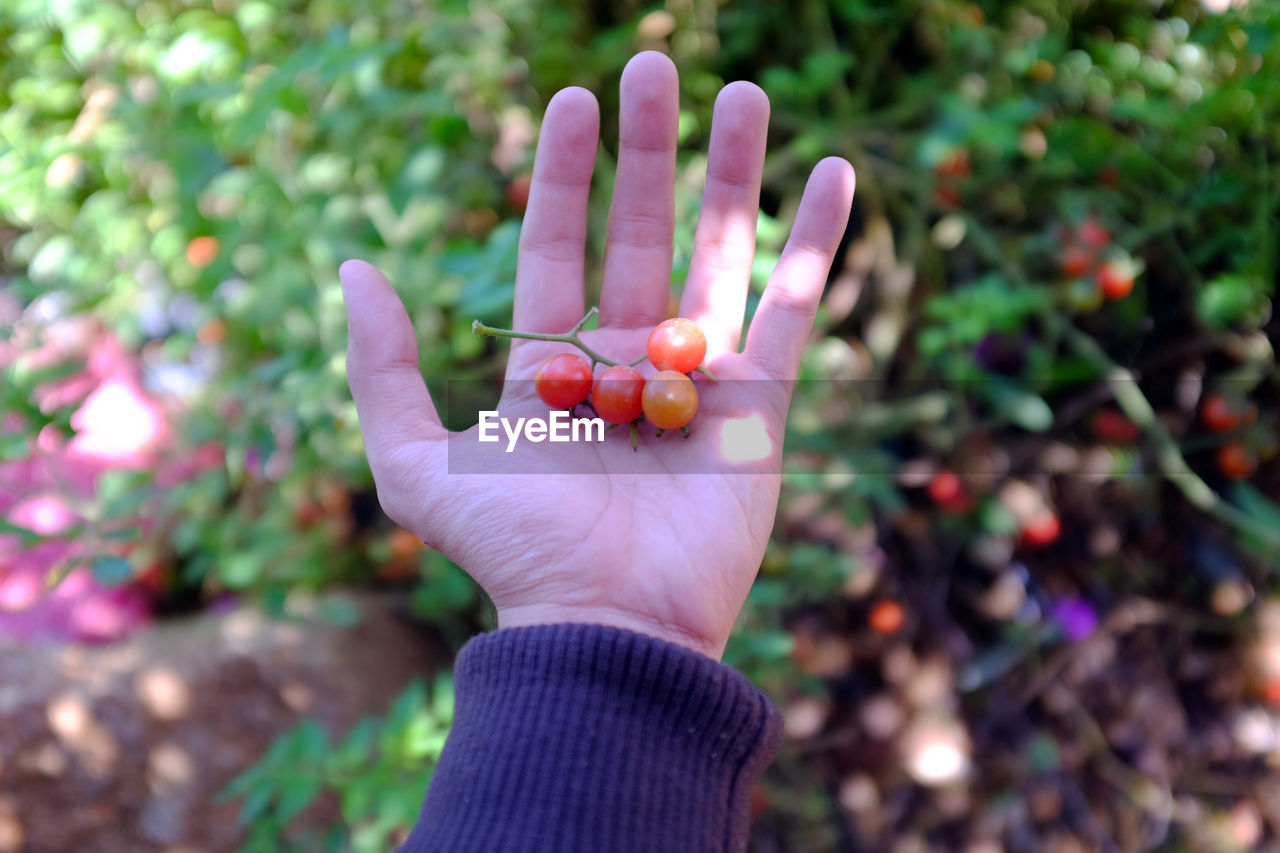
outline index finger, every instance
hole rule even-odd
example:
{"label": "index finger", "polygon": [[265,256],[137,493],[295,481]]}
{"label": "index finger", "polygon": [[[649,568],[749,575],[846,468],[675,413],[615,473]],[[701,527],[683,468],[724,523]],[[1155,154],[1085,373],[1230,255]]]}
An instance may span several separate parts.
{"label": "index finger", "polygon": [[514,327],[526,331],[545,333],[565,333],[582,317],[585,237],[589,188],[594,167],[599,125],[598,110],[594,96],[585,89],[573,87],[559,91],[548,104],[536,152],[527,208],[520,235],[513,315]]}

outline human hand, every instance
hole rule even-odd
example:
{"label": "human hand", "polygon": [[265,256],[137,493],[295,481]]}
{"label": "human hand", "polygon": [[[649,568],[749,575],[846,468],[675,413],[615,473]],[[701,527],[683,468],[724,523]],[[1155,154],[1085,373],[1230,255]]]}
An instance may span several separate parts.
{"label": "human hand", "polygon": [[[679,313],[701,326],[708,340],[706,364],[722,382],[702,384],[700,408],[689,439],[643,440],[634,455],[623,429],[584,455],[580,445],[532,444],[521,462],[544,474],[450,474],[449,453],[486,454],[494,447],[444,429],[418,368],[417,346],[408,315],[388,280],[365,261],[349,261],[340,269],[349,322],[348,374],[381,504],[388,515],[457,562],[484,588],[496,605],[499,627],[570,622],[608,624],[666,639],[718,659],[755,576],[773,525],[780,485],[781,447],[791,387],[852,202],[855,175],[846,161],[829,157],[813,169],[788,242],[751,324],[743,353],[738,352],[752,262],[769,108],[765,94],[751,83],[735,82],[722,89],[715,107],[702,209]],[[676,68],[665,55],[646,51],[631,59],[621,78],[621,148],[609,220],[598,329],[581,333],[589,347],[625,362],[643,354],[650,329],[666,317],[672,260],[678,95]],[[587,201],[598,136],[598,109],[592,94],[571,87],[553,97],[544,117],[520,242],[515,292],[514,329],[563,334],[585,314],[583,288]],[[547,414],[528,381],[546,357],[573,349],[563,344],[519,339],[512,343],[499,412]],[[744,463],[721,458],[724,428],[752,417],[768,438],[760,458]]]}

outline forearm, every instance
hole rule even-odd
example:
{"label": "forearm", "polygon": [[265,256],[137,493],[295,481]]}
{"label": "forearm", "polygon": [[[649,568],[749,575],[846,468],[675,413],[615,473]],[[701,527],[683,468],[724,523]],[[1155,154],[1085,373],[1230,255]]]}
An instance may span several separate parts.
{"label": "forearm", "polygon": [[554,625],[500,630],[475,639],[460,652],[455,671],[456,717],[417,824],[402,852],[494,850],[735,850],[746,848],[751,788],[776,750],[780,734],[779,714],[765,696],[737,671],[685,648],[621,629],[591,625]]}

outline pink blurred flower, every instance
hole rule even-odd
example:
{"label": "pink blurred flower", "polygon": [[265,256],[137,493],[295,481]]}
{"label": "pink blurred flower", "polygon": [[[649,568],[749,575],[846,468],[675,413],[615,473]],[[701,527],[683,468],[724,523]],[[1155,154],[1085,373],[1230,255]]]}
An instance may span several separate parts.
{"label": "pink blurred flower", "polygon": [[10,509],[7,516],[10,523],[44,535],[55,535],[73,527],[79,518],[70,508],[62,497],[54,494],[44,494],[22,499]]}
{"label": "pink blurred flower", "polygon": [[[73,376],[36,389],[36,402],[49,412],[84,399],[70,420],[76,434],[68,440],[50,426],[40,432],[27,459],[0,464],[0,515],[12,524],[46,536],[59,536],[80,521],[71,504],[71,496],[92,497],[99,474],[113,468],[155,465],[174,437],[161,405],[142,390],[137,359],[94,323],[68,323],[50,327],[44,343],[22,355],[34,363],[53,364],[87,356],[86,368]],[[117,639],[150,620],[150,608],[146,592],[136,583],[109,588],[100,584],[86,566],[75,567],[50,591],[50,574],[65,570],[68,561],[89,558],[79,542],[51,541],[25,548],[19,535],[0,535],[0,636],[19,640],[62,639],[101,642]],[[22,429],[21,419],[5,417],[5,428]],[[212,455],[207,450],[199,457],[202,463]]]}
{"label": "pink blurred flower", "polygon": [[168,430],[160,407],[146,396],[137,384],[126,379],[113,378],[106,381],[94,390],[72,417],[71,425],[78,432],[67,448],[71,454],[131,467],[145,465],[160,443],[166,439]]}

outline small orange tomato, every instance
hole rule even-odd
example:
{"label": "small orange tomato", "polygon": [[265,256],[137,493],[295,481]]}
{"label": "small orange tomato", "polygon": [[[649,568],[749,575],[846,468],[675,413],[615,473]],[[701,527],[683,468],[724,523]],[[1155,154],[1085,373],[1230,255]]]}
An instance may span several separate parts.
{"label": "small orange tomato", "polygon": [[219,250],[219,241],[213,236],[201,236],[190,240],[186,250],[186,258],[191,265],[200,268],[208,267],[216,260]]}
{"label": "small orange tomato", "polygon": [[200,327],[196,334],[197,341],[203,344],[213,344],[221,342],[225,338],[227,329],[224,321],[218,318],[213,318]]}
{"label": "small orange tomato", "polygon": [[1239,441],[1233,441],[1222,446],[1218,451],[1217,460],[1218,467],[1222,474],[1233,479],[1246,479],[1253,474],[1257,466],[1257,457]]}
{"label": "small orange tomato", "polygon": [[868,623],[874,632],[884,635],[894,634],[905,625],[905,611],[901,604],[892,599],[882,599],[873,606],[868,616]]}
{"label": "small orange tomato", "polygon": [[411,557],[425,548],[425,544],[418,536],[403,528],[397,528],[391,532],[388,540],[391,552],[394,557],[402,559]]}
{"label": "small orange tomato", "polygon": [[642,408],[644,416],[657,427],[664,430],[675,429],[685,426],[692,420],[698,409],[698,396],[696,386],[687,376],[674,370],[663,370],[656,374],[645,383],[642,394]]}

